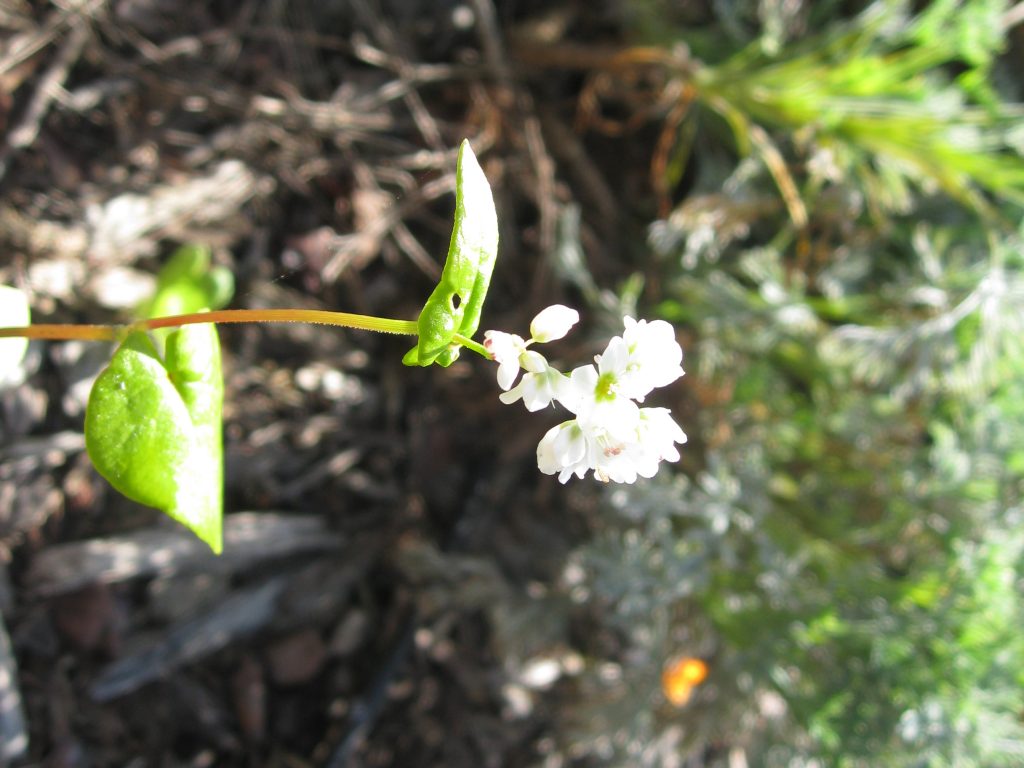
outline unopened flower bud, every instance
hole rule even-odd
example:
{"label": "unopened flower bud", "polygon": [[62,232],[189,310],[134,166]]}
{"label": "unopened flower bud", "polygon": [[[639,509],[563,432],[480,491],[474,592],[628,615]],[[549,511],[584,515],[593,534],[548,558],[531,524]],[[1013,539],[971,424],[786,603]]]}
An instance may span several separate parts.
{"label": "unopened flower bud", "polygon": [[539,343],[544,343],[563,338],[579,320],[579,314],[576,310],[560,304],[556,304],[548,307],[537,314],[531,323],[530,328],[532,340]]}

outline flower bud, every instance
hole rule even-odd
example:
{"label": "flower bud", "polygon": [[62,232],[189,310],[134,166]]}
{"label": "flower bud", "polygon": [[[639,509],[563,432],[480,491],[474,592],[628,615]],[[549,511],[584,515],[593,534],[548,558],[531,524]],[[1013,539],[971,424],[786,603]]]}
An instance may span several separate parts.
{"label": "flower bud", "polygon": [[575,310],[563,305],[556,304],[548,307],[537,314],[531,323],[530,328],[532,340],[540,343],[544,343],[563,338],[579,320],[579,313]]}

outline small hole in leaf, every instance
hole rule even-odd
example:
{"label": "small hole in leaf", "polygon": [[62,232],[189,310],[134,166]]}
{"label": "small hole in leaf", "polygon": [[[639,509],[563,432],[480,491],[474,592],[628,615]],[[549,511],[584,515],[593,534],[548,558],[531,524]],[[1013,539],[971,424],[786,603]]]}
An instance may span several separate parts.
{"label": "small hole in leaf", "polygon": [[451,301],[451,305],[453,310],[457,310],[460,306],[462,302],[460,295],[456,293],[452,295]]}

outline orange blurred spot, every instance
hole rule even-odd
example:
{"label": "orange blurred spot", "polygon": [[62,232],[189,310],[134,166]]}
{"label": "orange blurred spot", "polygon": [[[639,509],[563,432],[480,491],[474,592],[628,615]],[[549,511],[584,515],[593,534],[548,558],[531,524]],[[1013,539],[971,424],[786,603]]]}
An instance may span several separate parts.
{"label": "orange blurred spot", "polygon": [[664,669],[662,676],[662,690],[667,700],[676,707],[683,707],[689,700],[693,689],[707,678],[708,670],[707,665],[699,659],[690,657],[683,657],[676,660]]}

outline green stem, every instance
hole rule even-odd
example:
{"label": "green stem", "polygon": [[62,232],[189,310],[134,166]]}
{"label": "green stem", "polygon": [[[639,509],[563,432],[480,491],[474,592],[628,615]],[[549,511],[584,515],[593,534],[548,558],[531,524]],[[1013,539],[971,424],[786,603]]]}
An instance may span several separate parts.
{"label": "green stem", "polygon": [[[222,310],[155,318],[124,325],[42,324],[23,327],[0,328],[0,338],[19,337],[41,339],[102,341],[117,341],[131,331],[184,326],[189,324],[259,322],[289,322],[322,324],[387,333],[410,335],[418,335],[418,322],[330,311],[294,309],[265,309],[261,310]],[[471,342],[476,347],[481,346]]]}
{"label": "green stem", "polygon": [[493,359],[491,355],[484,346],[473,340],[460,334],[457,333],[452,336],[453,341],[488,359]]}
{"label": "green stem", "polygon": [[116,341],[124,334],[126,326],[110,325],[58,324],[36,324],[29,326],[0,328],[0,338],[20,338],[66,340],[103,341]]}
{"label": "green stem", "polygon": [[[321,324],[386,333],[416,336],[419,332],[418,322],[347,313],[318,310],[290,309],[272,309],[250,310],[241,309],[212,311],[154,318],[123,325],[75,324],[38,324],[22,327],[0,328],[0,338],[27,338],[57,340],[118,341],[131,332],[206,323],[287,322]],[[454,334],[453,341],[490,360],[491,355],[482,344],[460,334]]]}
{"label": "green stem", "polygon": [[262,310],[221,310],[150,319],[132,324],[131,328],[146,329],[155,329],[201,323],[287,322],[321,324],[386,333],[409,335],[418,335],[418,322],[347,313],[318,310],[288,309],[264,309]]}

